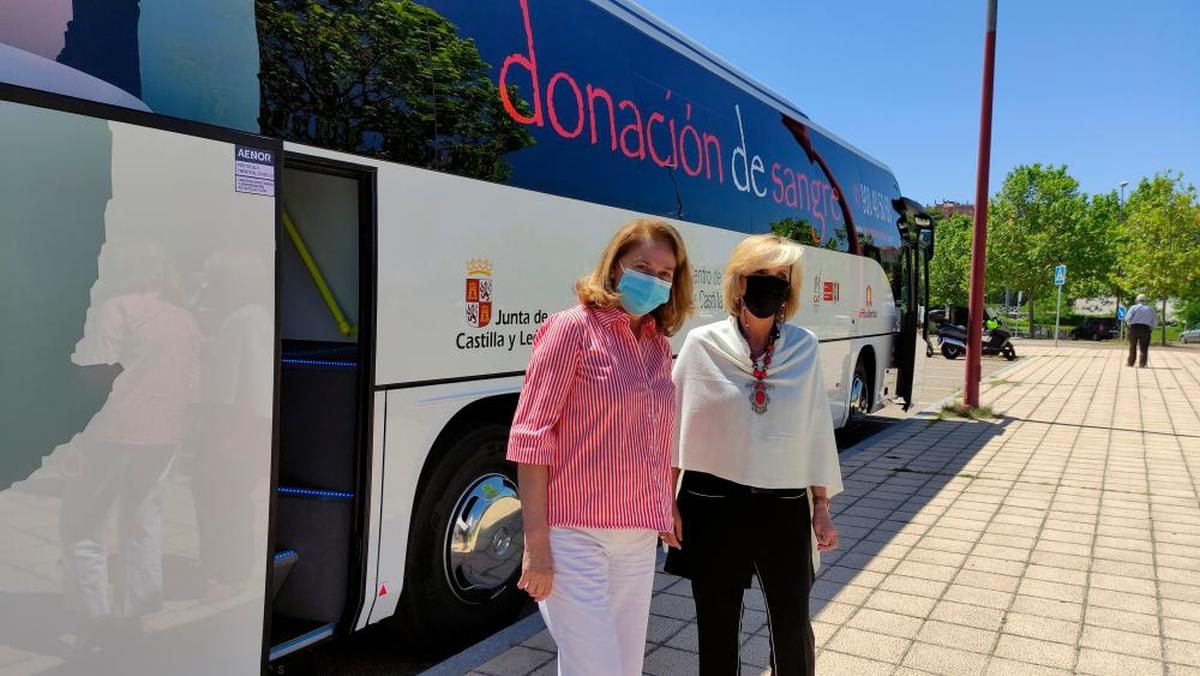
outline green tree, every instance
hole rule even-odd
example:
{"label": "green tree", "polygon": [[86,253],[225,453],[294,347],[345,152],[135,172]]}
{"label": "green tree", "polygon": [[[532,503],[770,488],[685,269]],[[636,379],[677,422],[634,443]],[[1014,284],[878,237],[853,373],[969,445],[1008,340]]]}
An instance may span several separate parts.
{"label": "green tree", "polygon": [[930,209],[935,218],[935,241],[934,256],[929,265],[929,290],[932,304],[937,305],[966,306],[968,302],[971,248],[973,229],[972,219],[964,214],[955,214],[945,218],[934,210]]}
{"label": "green tree", "polygon": [[[1193,296],[1200,285],[1196,271],[1196,262],[1200,257],[1200,208],[1194,186],[1184,184],[1181,175],[1169,170],[1150,179],[1143,179],[1131,195],[1125,208],[1127,217],[1120,225],[1121,245],[1117,258],[1126,288],[1144,292],[1151,297],[1162,301],[1163,320],[1167,298],[1174,296]],[[1161,343],[1166,345],[1166,326],[1162,321]]]}
{"label": "green tree", "polygon": [[1015,167],[1006,177],[1002,189],[990,199],[987,270],[989,285],[998,285],[1025,291],[1031,332],[1035,323],[1034,302],[1053,288],[1054,269],[1057,264],[1067,264],[1069,269],[1087,269],[1091,256],[1090,249],[1095,243],[1088,237],[1086,196],[1080,192],[1078,183],[1063,166],[1034,164]]}
{"label": "green tree", "polygon": [[1113,192],[1093,195],[1088,201],[1083,223],[1083,234],[1089,244],[1076,254],[1075,269],[1070,270],[1068,289],[1072,297],[1093,298],[1099,296],[1115,295],[1120,303],[1127,294],[1122,284],[1117,262],[1120,237],[1119,228],[1122,210],[1117,193]]}
{"label": "green tree", "polygon": [[821,239],[816,229],[807,219],[801,218],[788,217],[771,223],[771,231],[777,235],[807,245],[817,246],[821,244]]}
{"label": "green tree", "polygon": [[[455,26],[433,10],[410,0],[255,0],[261,53],[261,99],[260,124],[265,134],[342,151],[357,153],[492,181],[504,181],[512,170],[503,156],[535,142],[526,129],[506,115],[486,63],[472,40],[458,37]],[[518,108],[529,109],[513,90],[509,92]]]}
{"label": "green tree", "polygon": [[1191,328],[1200,324],[1200,296],[1192,296],[1178,300],[1175,305],[1176,311],[1185,328]]}

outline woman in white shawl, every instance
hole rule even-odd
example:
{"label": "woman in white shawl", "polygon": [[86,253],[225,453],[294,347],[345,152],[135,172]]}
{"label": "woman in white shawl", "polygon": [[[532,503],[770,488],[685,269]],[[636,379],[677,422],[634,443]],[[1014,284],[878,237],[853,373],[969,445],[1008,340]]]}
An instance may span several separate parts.
{"label": "woman in white shawl", "polygon": [[740,626],[743,592],[757,574],[766,599],[774,675],[814,674],[814,640],[808,613],[808,597],[819,552],[836,548],[838,537],[829,513],[830,498],[843,488],[832,423],[820,368],[817,337],[809,330],[786,323],[798,308],[803,247],[772,234],[749,237],[735,248],[724,274],[724,301],[728,318],[693,330],[687,336],[673,371],[678,407],[674,468],[683,475],[678,504],[682,527],[682,548],[669,553],[666,571],[691,578],[698,619],[700,674],[738,674]]}

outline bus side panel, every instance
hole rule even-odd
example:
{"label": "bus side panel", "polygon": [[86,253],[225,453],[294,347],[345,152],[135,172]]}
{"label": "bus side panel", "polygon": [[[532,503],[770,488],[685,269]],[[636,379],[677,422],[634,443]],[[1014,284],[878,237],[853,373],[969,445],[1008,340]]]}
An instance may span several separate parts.
{"label": "bus side panel", "polygon": [[[472,402],[485,398],[512,394],[520,390],[519,378],[507,378],[461,384],[436,385],[430,387],[398,389],[386,392],[386,420],[379,418],[386,441],[383,484],[380,507],[377,588],[370,591],[377,596],[370,608],[369,622],[373,623],[388,618],[396,612],[405,573],[412,516],[415,509],[421,471],[437,438],[455,414]],[[386,585],[388,594],[382,596],[378,590]],[[413,552],[412,555],[430,555],[430,552]]]}
{"label": "bus side panel", "polygon": [[[612,234],[627,221],[644,214],[397,165],[379,165],[379,248],[377,385],[385,387],[412,386],[436,381],[522,373],[527,364],[533,336],[546,315],[574,305],[574,280],[590,271]],[[813,330],[824,343],[846,342],[859,336],[890,333],[891,292],[878,264],[862,257],[806,246],[799,312],[792,322]],[[722,273],[731,251],[745,234],[668,218],[684,236],[693,270],[697,312],[672,341],[678,350],[688,329],[724,318]],[[831,389],[851,370],[848,345],[836,347],[838,366],[825,375]],[[846,393],[830,390],[831,403],[843,400]],[[309,154],[328,154],[305,148]]]}
{"label": "bus side panel", "polygon": [[5,344],[0,354],[0,619],[0,674],[171,674],[255,673],[262,661],[275,365],[274,279],[275,199],[234,191],[235,143],[200,138],[0,100],[0,145],[7,161],[0,165],[0,316]]}

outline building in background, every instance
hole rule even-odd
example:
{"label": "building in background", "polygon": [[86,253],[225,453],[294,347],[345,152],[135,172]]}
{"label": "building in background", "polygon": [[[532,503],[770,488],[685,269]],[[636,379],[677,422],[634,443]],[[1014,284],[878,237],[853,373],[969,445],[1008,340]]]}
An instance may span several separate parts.
{"label": "building in background", "polygon": [[929,206],[929,210],[936,210],[947,218],[954,215],[964,215],[970,218],[974,218],[974,204],[961,203],[951,200],[943,200]]}

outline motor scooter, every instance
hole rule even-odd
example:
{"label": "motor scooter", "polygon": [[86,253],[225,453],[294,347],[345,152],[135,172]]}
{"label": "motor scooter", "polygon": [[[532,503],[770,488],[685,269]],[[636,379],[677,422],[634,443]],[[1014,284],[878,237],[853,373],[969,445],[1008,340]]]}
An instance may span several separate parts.
{"label": "motor scooter", "polygon": [[[952,324],[946,318],[944,313],[935,311],[930,313],[930,320],[938,325],[936,333],[939,350],[945,358],[953,360],[967,353],[968,332],[965,326]],[[985,330],[981,353],[986,356],[1000,355],[1010,361],[1015,360],[1017,356],[1011,340],[1011,332],[1000,326],[998,322],[989,317],[985,322],[990,328]],[[932,356],[933,349],[932,345],[927,345],[927,356]]]}

